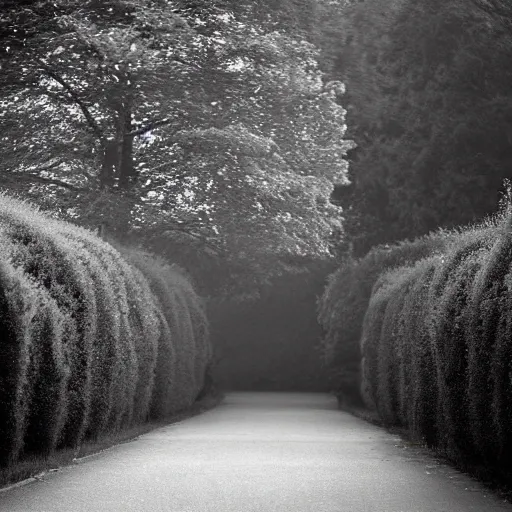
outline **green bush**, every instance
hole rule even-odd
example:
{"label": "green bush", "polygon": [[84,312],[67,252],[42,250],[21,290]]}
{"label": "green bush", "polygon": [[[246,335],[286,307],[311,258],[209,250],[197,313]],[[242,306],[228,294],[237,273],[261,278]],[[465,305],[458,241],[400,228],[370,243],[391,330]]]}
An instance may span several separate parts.
{"label": "green bush", "polygon": [[[431,255],[442,253],[453,238],[455,234],[439,232],[413,241],[406,241],[396,245],[375,247],[361,260],[347,260],[330,278],[325,291],[319,302],[319,321],[325,332],[323,347],[324,357],[328,365],[337,372],[346,367],[352,367],[361,360],[360,343],[364,316],[368,307],[373,287],[383,273],[397,267],[409,265]],[[359,387],[359,382],[354,382],[353,386]]]}
{"label": "green bush", "polygon": [[[134,343],[137,360],[137,383],[134,400],[134,414],[133,421],[137,423],[147,421],[150,409],[158,351],[158,342],[160,335],[160,326],[158,316],[158,308],[148,282],[137,268],[131,267],[131,272],[134,279],[129,281],[128,291],[132,309],[132,332],[135,336]],[[131,288],[132,282],[135,288]]]}
{"label": "green bush", "polygon": [[503,281],[504,289],[504,295],[496,337],[495,346],[490,365],[490,375],[492,390],[492,401],[491,405],[492,415],[492,426],[496,436],[497,461],[501,471],[505,474],[512,475],[512,461],[509,456],[512,451],[512,344],[512,273],[510,270]]}
{"label": "green bush", "polygon": [[[353,320],[361,317],[361,311],[351,311],[351,307],[365,307],[361,327],[361,394],[367,407],[377,412],[385,423],[408,428],[412,438],[422,441],[439,450],[462,466],[484,467],[495,475],[508,479],[512,473],[512,329],[512,212],[478,226],[471,226],[445,235],[444,245],[435,240],[429,256],[412,263],[410,246],[408,264],[389,268],[383,262],[400,261],[400,246],[389,250],[399,252],[398,256],[383,256],[379,249],[368,259],[346,262],[331,280],[324,295],[320,313],[321,319],[330,329],[326,344],[339,355],[344,355],[337,347],[345,320],[351,336],[357,331]],[[356,289],[361,279],[363,291],[372,281],[373,285],[367,307],[361,298],[366,294]],[[416,247],[418,255],[429,243],[424,238]],[[348,363],[342,358],[336,362],[341,368]],[[346,284],[346,297],[343,296],[342,284]],[[378,265],[381,271],[373,273]],[[335,333],[338,340],[330,338]]]}
{"label": "green bush", "polygon": [[126,317],[129,346],[129,359],[128,368],[130,372],[129,380],[134,385],[130,387],[128,395],[128,407],[122,421],[122,425],[141,422],[146,420],[149,414],[158,352],[158,340],[160,336],[160,328],[156,303],[148,281],[136,266],[129,264],[126,256],[119,255],[116,262],[117,275],[123,278],[128,310]]}
{"label": "green bush", "polygon": [[170,325],[175,333],[175,338],[179,338],[183,341],[176,348],[177,361],[176,372],[177,385],[181,391],[186,408],[193,402],[200,389],[195,379],[195,352],[195,340],[190,318],[186,305],[185,292],[178,287],[174,289],[171,295],[173,319]]}
{"label": "green bush", "polygon": [[205,375],[205,369],[213,355],[209,340],[209,333],[205,307],[194,292],[189,281],[178,273],[176,277],[176,280],[182,293],[181,295],[184,302],[183,319],[191,340],[191,347],[193,347],[193,370],[196,396],[203,387]]}
{"label": "green bush", "polygon": [[155,370],[154,390],[150,407],[150,413],[153,418],[164,417],[186,406],[186,404],[182,404],[183,399],[181,390],[176,377],[178,333],[174,327],[176,323],[175,317],[176,313],[172,299],[172,289],[167,277],[168,268],[164,268],[148,255],[140,251],[130,250],[127,255],[131,262],[141,271],[148,281],[152,291],[158,302],[160,312],[159,316],[160,330],[161,334],[158,339],[157,349],[158,353],[158,358]]}
{"label": "green bush", "polygon": [[119,360],[121,356],[120,338],[122,297],[119,293],[118,277],[107,245],[100,240],[84,230],[75,229],[62,233],[71,243],[80,244],[87,253],[90,275],[93,281],[97,308],[97,334],[93,347],[92,392],[90,419],[87,432],[88,437],[95,438],[109,430],[109,420],[118,398],[115,394],[116,381],[119,374]]}
{"label": "green bush", "polygon": [[365,403],[371,410],[377,410],[378,366],[378,353],[382,328],[387,306],[390,296],[385,288],[380,288],[372,297],[363,321],[363,326],[361,344],[362,361],[361,362],[362,370],[361,393]]}
{"label": "green bush", "polygon": [[82,442],[86,431],[91,400],[93,343],[96,336],[96,321],[97,317],[94,287],[85,263],[86,253],[77,251],[69,242],[52,228],[52,223],[27,212],[3,198],[0,208],[0,220],[5,234],[11,241],[15,249],[11,260],[39,284],[47,289],[51,297],[74,319],[76,328],[68,332],[69,336],[64,342],[66,356],[69,367],[67,420],[62,435],[61,444],[74,447]]}
{"label": "green bush", "polygon": [[468,340],[468,385],[467,389],[471,429],[474,439],[474,443],[477,447],[483,460],[495,459],[499,450],[498,438],[489,426],[489,420],[492,416],[492,382],[490,378],[491,364],[497,338],[507,301],[507,292],[505,282],[512,260],[512,233],[510,229],[510,222],[511,218],[498,227],[495,243],[489,251],[482,254],[481,265],[476,274],[472,288],[468,308],[468,319],[466,336]]}
{"label": "green bush", "polygon": [[63,344],[68,318],[61,312],[53,299],[39,289],[44,298],[41,302],[32,323],[30,331],[33,353],[29,372],[30,392],[29,415],[27,429],[24,440],[24,450],[25,454],[36,453],[51,454],[55,449],[66,418],[67,400],[67,386],[69,375],[66,365]]}
{"label": "green bush", "polygon": [[118,250],[89,231],[45,216],[31,205],[0,195],[0,465],[12,465],[22,456],[49,454],[57,448],[67,446],[77,447],[87,438],[94,438],[147,420],[149,416],[162,418],[191,405],[203,387],[205,373],[211,363],[212,351],[204,308],[186,274],[145,253],[122,248]]}
{"label": "green bush", "polygon": [[400,367],[397,325],[400,320],[400,315],[408,289],[407,279],[398,278],[393,284],[385,289],[389,296],[383,319],[378,343],[377,360],[377,408],[380,416],[386,423],[392,425],[398,423],[398,411],[399,407],[398,398],[399,394],[398,385],[398,378]]}
{"label": "green bush", "polygon": [[436,435],[436,427],[434,417],[436,391],[433,373],[430,338],[425,326],[425,320],[428,313],[426,305],[432,278],[439,261],[439,257],[430,257],[416,263],[414,267],[409,269],[411,282],[410,290],[401,313],[402,326],[400,331],[402,352],[400,374],[401,378],[400,385],[401,392],[400,411],[401,423],[407,426],[415,439],[424,439],[431,445]]}
{"label": "green bush", "polygon": [[16,462],[21,451],[29,417],[29,409],[31,394],[29,372],[33,356],[33,339],[31,335],[31,325],[37,313],[41,298],[36,286],[19,270],[9,263],[10,256],[7,252],[8,241],[2,235],[0,250],[0,405],[0,464],[4,466]]}
{"label": "green bush", "polygon": [[471,313],[468,309],[468,298],[474,283],[474,278],[495,237],[494,229],[490,229],[471,230],[461,235],[457,245],[445,256],[443,262],[437,266],[432,282],[429,297],[429,312],[428,324],[437,375],[438,400],[436,416],[439,433],[438,446],[454,460],[460,459],[463,455],[474,457],[473,442],[468,435],[472,427],[467,414],[467,354],[469,349],[464,327],[470,319]]}
{"label": "green bush", "polygon": [[[169,332],[171,336],[160,336],[158,344],[158,353],[167,355],[158,359],[155,376],[155,389],[151,409],[152,417],[166,416],[176,411],[189,407],[196,397],[200,389],[196,379],[194,362],[195,356],[195,341],[186,301],[187,296],[192,300],[198,300],[195,293],[190,285],[184,287],[184,278],[181,272],[176,267],[172,267],[157,259],[152,258],[144,252],[131,249],[126,255],[147,279],[154,294],[158,300],[162,314],[160,318],[160,325],[165,332]],[[206,362],[203,371],[206,367]]]}

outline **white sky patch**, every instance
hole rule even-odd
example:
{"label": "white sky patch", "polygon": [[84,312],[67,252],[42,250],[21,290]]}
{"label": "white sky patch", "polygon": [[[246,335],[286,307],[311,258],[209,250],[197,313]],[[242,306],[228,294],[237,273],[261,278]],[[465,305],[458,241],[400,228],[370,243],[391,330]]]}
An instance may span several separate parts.
{"label": "white sky patch", "polygon": [[156,140],[156,136],[154,135],[153,135],[152,131],[149,131],[141,135],[141,139],[144,140],[145,143],[152,143]]}
{"label": "white sky patch", "polygon": [[228,23],[233,20],[233,15],[229,13],[222,13],[224,14],[217,15],[216,18],[220,21],[225,22],[223,23]]}
{"label": "white sky patch", "polygon": [[228,71],[234,72],[238,72],[248,68],[249,67],[247,63],[240,57],[237,57],[237,58],[228,63],[227,68]]}

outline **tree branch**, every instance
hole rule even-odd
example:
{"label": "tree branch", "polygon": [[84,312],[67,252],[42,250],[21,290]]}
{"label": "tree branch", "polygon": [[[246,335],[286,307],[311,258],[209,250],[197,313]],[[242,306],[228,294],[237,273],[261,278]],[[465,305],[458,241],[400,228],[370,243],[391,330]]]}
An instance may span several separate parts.
{"label": "tree branch", "polygon": [[134,137],[142,135],[151,131],[161,126],[164,126],[169,124],[174,120],[172,119],[167,118],[159,121],[155,121],[145,126],[138,129],[132,131],[127,134],[128,137]]}
{"label": "tree branch", "polygon": [[4,175],[4,177],[11,181],[18,180],[41,183],[50,185],[54,185],[71,190],[77,192],[81,192],[87,190],[60,180],[52,178],[47,178],[33,174],[29,173],[15,173],[17,174],[12,174],[8,177]]}
{"label": "tree branch", "polygon": [[88,108],[82,100],[67,81],[62,78],[59,74],[52,69],[40,59],[38,59],[38,64],[42,67],[46,74],[60,84],[68,93],[73,100],[80,108],[90,127],[98,138],[99,140],[103,140],[103,135],[102,131]]}
{"label": "tree branch", "polygon": [[182,64],[189,67],[193,68],[197,70],[202,70],[202,68],[198,65],[194,63],[187,62],[187,61],[183,59],[178,56],[174,55],[173,58],[174,61]]}
{"label": "tree branch", "polygon": [[63,181],[57,179],[41,177],[41,176],[31,174],[27,174],[25,179],[29,180],[34,181],[46,184],[50,184],[62,187],[62,188],[66,188],[73,191],[80,192],[87,190],[81,187],[77,187],[73,185]]}

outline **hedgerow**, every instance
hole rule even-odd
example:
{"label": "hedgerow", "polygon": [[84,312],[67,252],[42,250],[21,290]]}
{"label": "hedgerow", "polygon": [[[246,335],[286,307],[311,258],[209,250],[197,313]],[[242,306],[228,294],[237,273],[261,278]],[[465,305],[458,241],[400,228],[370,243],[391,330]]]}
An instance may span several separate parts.
{"label": "hedgerow", "polygon": [[399,266],[408,265],[431,255],[442,253],[453,238],[453,234],[440,232],[412,241],[406,241],[390,246],[379,246],[371,250],[364,258],[357,260],[349,259],[343,263],[339,270],[330,276],[327,287],[318,304],[318,319],[324,330],[323,347],[324,359],[334,374],[342,374],[350,369],[352,380],[343,379],[338,382],[339,391],[352,395],[360,386],[360,376],[357,370],[361,359],[360,344],[364,316],[368,307],[374,285],[383,273]]}
{"label": "hedgerow", "polygon": [[376,410],[378,401],[377,396],[378,378],[378,354],[380,337],[388,301],[389,297],[385,288],[380,288],[372,297],[363,321],[363,325],[361,342],[362,362],[361,360],[362,372],[361,393],[365,403],[370,409]]}
{"label": "hedgerow", "polygon": [[509,270],[503,281],[504,286],[499,325],[496,334],[496,339],[493,353],[491,357],[489,373],[491,381],[492,391],[491,416],[492,424],[496,437],[496,454],[499,464],[508,474],[512,473],[512,462],[509,457],[512,452],[512,408],[511,404],[512,390],[512,345],[511,341],[512,329],[512,274]]}
{"label": "hedgerow", "polygon": [[[197,397],[201,389],[206,367],[212,356],[212,352],[208,334],[208,325],[202,304],[182,270],[174,265],[169,265],[158,259],[152,258],[142,251],[131,249],[124,254],[142,273],[149,282],[151,289],[158,301],[161,313],[160,322],[162,328],[169,331],[171,337],[161,336],[158,343],[158,351],[168,356],[158,359],[155,377],[155,391],[151,407],[152,416],[167,414],[189,407]],[[169,381],[178,392],[171,397],[169,395]],[[182,344],[177,344],[172,341],[179,337],[184,340]],[[205,343],[207,347],[202,356],[200,345]]]}
{"label": "hedgerow", "polygon": [[[347,262],[331,280],[325,294],[320,314],[330,333],[342,331],[345,319],[352,336],[357,332],[353,320],[360,318],[361,394],[367,407],[377,412],[385,424],[407,428],[412,437],[434,447],[462,466],[483,467],[493,474],[510,479],[512,473],[512,329],[512,212],[482,224],[422,239],[419,244],[425,256],[414,263],[412,257],[403,265],[389,269],[383,261],[399,261],[402,255],[381,257],[377,266],[375,256],[385,249],[379,249],[367,259]],[[373,283],[367,306],[362,298],[365,293],[355,289],[358,278],[363,278],[362,288],[367,289],[369,282]],[[361,308],[365,311],[351,311],[350,306]],[[332,359],[341,366],[346,362]],[[388,250],[400,252],[399,246]],[[439,236],[446,238],[443,244],[439,240]]]}
{"label": "hedgerow", "polygon": [[471,323],[471,311],[467,308],[475,277],[481,266],[483,260],[495,240],[495,233],[493,229],[469,230],[461,235],[458,242],[438,264],[429,290],[426,326],[430,336],[436,371],[436,382],[438,395],[436,415],[439,433],[438,443],[440,448],[454,458],[460,458],[462,453],[470,454],[472,444],[468,438],[468,434],[471,430],[467,407],[468,353],[469,349],[466,326]]}
{"label": "hedgerow", "polygon": [[3,225],[4,232],[9,238],[13,245],[12,261],[37,283],[45,288],[58,305],[71,316],[75,324],[73,332],[64,342],[69,375],[67,386],[67,415],[60,441],[63,446],[73,446],[81,443],[85,434],[91,401],[92,369],[92,347],[96,332],[96,303],[93,284],[84,262],[83,256],[57,232],[52,230],[51,223],[44,221],[12,204],[4,200],[0,212],[0,221]]}
{"label": "hedgerow", "polygon": [[20,457],[40,454],[47,455],[60,447],[77,447],[86,439],[95,438],[155,418],[162,418],[191,405],[200,392],[212,352],[208,334],[208,324],[201,301],[184,274],[147,253],[112,246],[85,229],[45,216],[33,206],[2,195],[0,202],[0,465],[14,465]]}
{"label": "hedgerow", "polygon": [[7,250],[9,243],[2,235],[0,250],[0,322],[0,433],[0,462],[3,467],[16,461],[23,447],[23,441],[28,422],[30,394],[29,369],[31,365],[33,356],[33,339],[30,331],[30,327],[37,313],[41,298],[35,285],[18,269],[11,264]]}
{"label": "hedgerow", "polygon": [[[59,434],[64,425],[67,402],[66,392],[69,374],[67,370],[63,348],[63,339],[66,327],[66,318],[52,298],[46,295],[41,302],[32,324],[30,333],[32,340],[33,355],[31,369],[28,381],[31,385],[31,389],[29,393],[30,399],[27,428],[24,441],[24,450],[28,453],[42,453],[47,455],[54,451],[59,441]],[[43,293],[40,288],[38,292]]]}
{"label": "hedgerow", "polygon": [[468,320],[466,334],[468,342],[468,380],[467,385],[469,417],[472,424],[471,432],[473,436],[473,442],[478,448],[481,457],[485,459],[492,458],[496,456],[498,438],[489,426],[489,420],[491,416],[492,392],[492,386],[490,378],[491,362],[495,348],[499,326],[506,302],[507,291],[503,281],[508,273],[512,259],[512,235],[509,222],[505,222],[499,229],[495,242],[490,250],[485,253],[480,267],[472,284],[468,307]]}

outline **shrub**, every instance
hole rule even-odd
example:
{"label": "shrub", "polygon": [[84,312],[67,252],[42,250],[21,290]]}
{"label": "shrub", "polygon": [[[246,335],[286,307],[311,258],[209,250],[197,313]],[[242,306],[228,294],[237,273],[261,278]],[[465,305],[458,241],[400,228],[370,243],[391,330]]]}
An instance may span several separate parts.
{"label": "shrub", "polygon": [[[412,437],[440,450],[462,466],[483,466],[502,478],[512,476],[512,379],[512,211],[506,215],[479,226],[473,226],[450,233],[443,244],[435,245],[434,254],[417,262],[382,271],[384,258],[380,260],[380,273],[374,274],[368,259],[346,262],[332,279],[324,295],[320,315],[322,320],[331,330],[328,336],[342,331],[344,318],[338,315],[340,311],[348,315],[347,321],[353,335],[356,331],[352,322],[361,312],[350,310],[350,306],[365,304],[360,298],[365,294],[354,290],[360,277],[374,284],[362,323],[361,348],[362,385],[361,393],[367,406],[377,411],[386,424],[406,426]],[[340,296],[342,282],[346,284],[348,298]],[[337,364],[346,365],[346,361],[340,360]]]}
{"label": "shrub", "polygon": [[189,281],[177,272],[176,278],[179,288],[182,292],[181,295],[184,305],[184,310],[183,317],[186,330],[189,334],[191,341],[190,346],[193,347],[193,358],[194,380],[197,392],[198,393],[203,387],[205,375],[205,370],[213,355],[209,339],[208,324],[206,316],[205,305],[195,293]]}
{"label": "shrub", "polygon": [[416,432],[415,437],[423,437],[423,434],[418,434],[418,425],[422,416],[419,407],[419,396],[429,396],[426,386],[430,383],[428,379],[424,379],[420,368],[417,363],[420,362],[416,356],[418,351],[425,350],[426,335],[424,322],[427,312],[425,306],[425,298],[428,293],[431,276],[437,262],[436,256],[418,261],[412,268],[407,270],[409,275],[410,287],[400,315],[399,332],[400,361],[399,380],[399,406],[398,413],[401,424],[407,426],[411,431]]}
{"label": "shrub", "polygon": [[42,286],[46,288],[61,309],[65,310],[75,322],[75,327],[68,330],[64,345],[64,351],[69,367],[67,419],[61,440],[63,445],[75,446],[81,443],[86,431],[91,399],[92,371],[92,348],[96,333],[96,303],[93,284],[84,262],[85,254],[76,250],[66,239],[57,233],[52,222],[38,219],[30,210],[24,211],[18,204],[4,199],[0,204],[0,221],[4,228],[4,232],[15,248],[12,258],[13,262]]}
{"label": "shrub", "polygon": [[195,355],[195,341],[190,319],[187,309],[186,300],[184,296],[186,292],[176,287],[170,293],[169,301],[172,303],[172,314],[170,326],[174,333],[174,338],[180,341],[176,343],[176,383],[181,395],[184,404],[180,407],[188,407],[194,400],[199,390],[199,386],[195,380],[195,367],[194,363]]}
{"label": "shrub", "polygon": [[183,278],[179,271],[159,260],[153,258],[148,254],[140,251],[130,250],[127,256],[132,262],[144,275],[150,284],[151,289],[157,298],[161,309],[160,324],[164,332],[171,334],[159,337],[158,352],[167,356],[158,358],[155,377],[155,389],[151,409],[151,417],[165,417],[172,413],[190,406],[195,398],[194,394],[198,388],[194,374],[194,342],[192,329],[189,322],[184,324],[184,315],[187,314],[186,305],[183,300],[178,298],[179,293],[187,293],[195,295],[191,287],[185,292],[180,290]]}
{"label": "shrub", "polygon": [[363,332],[361,340],[362,363],[361,361],[362,370],[361,393],[365,403],[371,410],[377,410],[378,366],[378,351],[380,342],[380,338],[387,305],[390,296],[385,288],[381,288],[372,297],[367,311],[363,321]]}
{"label": "shrub", "polygon": [[66,418],[67,400],[66,393],[69,375],[65,360],[63,341],[66,331],[66,325],[70,320],[59,310],[55,301],[39,288],[42,298],[30,328],[31,344],[33,351],[29,373],[30,393],[30,410],[27,429],[24,441],[24,453],[41,453],[47,455],[55,450]]}
{"label": "shrub", "polygon": [[435,422],[432,421],[436,400],[435,374],[429,338],[424,328],[425,310],[430,282],[438,260],[436,256],[419,261],[413,268],[407,267],[385,273],[377,280],[363,324],[363,334],[361,340],[362,364],[362,395],[368,407],[377,411],[386,423],[407,425],[417,438],[425,439],[429,444],[434,444],[436,436]]}
{"label": "shrub", "polygon": [[494,351],[490,364],[490,377],[492,389],[491,417],[496,439],[497,463],[501,472],[509,477],[512,473],[512,462],[510,458],[512,451],[512,335],[512,273],[510,269],[503,281],[504,287],[504,297],[500,314],[500,319],[497,330]]}
{"label": "shrub", "polygon": [[0,422],[0,464],[5,466],[16,462],[20,455],[49,454],[58,447],[79,446],[86,437],[92,438],[147,420],[149,416],[162,417],[190,406],[200,392],[212,355],[205,310],[186,275],[145,253],[126,249],[118,250],[84,229],[46,217],[27,204],[2,196],[0,200]]}
{"label": "shrub", "polygon": [[87,433],[88,437],[95,438],[109,430],[109,421],[118,399],[115,395],[116,381],[119,376],[119,361],[121,354],[120,330],[122,299],[119,293],[118,276],[113,270],[115,269],[108,247],[98,239],[85,231],[77,228],[60,232],[72,243],[78,245],[87,252],[87,259],[90,276],[94,284],[97,310],[97,335],[93,343],[92,392],[90,419]]}
{"label": "shrub", "polygon": [[498,228],[496,241],[490,250],[482,253],[481,265],[476,274],[472,288],[468,306],[467,327],[466,336],[468,340],[468,381],[467,392],[472,435],[482,458],[488,461],[496,457],[499,448],[495,434],[489,427],[489,420],[492,416],[492,382],[490,378],[491,364],[498,332],[502,329],[501,322],[504,318],[501,314],[506,304],[506,291],[505,278],[508,273],[512,259],[512,233],[510,229],[510,218]]}
{"label": "shrub", "polygon": [[133,357],[136,362],[134,366],[137,373],[135,377],[136,386],[133,392],[133,407],[126,421],[136,423],[147,420],[150,411],[155,382],[155,373],[159,356],[159,341],[161,334],[160,304],[151,289],[149,280],[138,267],[138,260],[145,258],[151,260],[150,256],[134,249],[128,249],[120,246],[117,261],[118,275],[124,276],[124,281],[128,303],[128,320],[133,350]]}
{"label": "shrub", "polygon": [[471,292],[475,275],[479,268],[483,257],[489,249],[495,236],[494,228],[479,230],[471,230],[461,235],[459,241],[436,268],[429,294],[429,308],[428,324],[437,373],[438,400],[436,416],[439,432],[438,447],[455,460],[460,460],[463,456],[470,457],[474,452],[468,432],[471,426],[467,416],[467,401],[465,396],[467,384],[467,359],[468,347],[464,326],[469,319],[467,309],[468,297]]}
{"label": "shrub", "polygon": [[28,421],[31,390],[29,386],[29,371],[33,351],[30,327],[37,313],[38,306],[41,299],[36,286],[19,270],[9,263],[10,256],[7,252],[8,241],[2,235],[0,250],[0,337],[1,341],[0,346],[0,464],[4,466],[15,463],[23,447],[23,441]]}
{"label": "shrub", "polygon": [[456,234],[439,232],[411,241],[405,241],[392,246],[379,246],[373,249],[361,260],[347,260],[330,278],[325,291],[319,302],[319,321],[325,332],[323,347],[324,357],[327,363],[338,372],[341,368],[359,363],[361,358],[360,343],[364,316],[368,307],[374,284],[385,271],[402,266],[410,265],[428,256],[442,253]]}
{"label": "shrub", "polygon": [[158,351],[158,343],[160,335],[160,325],[158,315],[158,308],[148,282],[144,276],[136,267],[131,267],[131,279],[127,280],[127,288],[131,311],[130,317],[134,339],[134,344],[137,361],[137,384],[134,399],[134,416],[133,421],[138,422],[147,421],[150,409]]}
{"label": "shrub", "polygon": [[384,313],[378,346],[377,359],[377,408],[380,416],[387,424],[394,425],[399,424],[400,392],[400,375],[403,370],[401,339],[400,334],[400,326],[402,322],[402,311],[411,285],[410,274],[410,269],[401,269],[392,273],[388,278],[391,284],[383,287],[383,292],[389,295]]}
{"label": "shrub", "polygon": [[409,352],[403,361],[409,361],[410,366],[407,370],[409,384],[411,392],[409,399],[410,403],[407,413],[407,423],[413,436],[424,441],[432,447],[437,441],[437,427],[435,415],[437,399],[437,389],[435,375],[435,369],[430,336],[425,324],[425,318],[428,313],[427,304],[430,284],[436,268],[439,263],[439,258],[431,257],[417,263],[413,274],[415,278],[408,297],[408,307],[404,309],[403,314],[411,314],[406,318],[403,332],[410,345]]}

